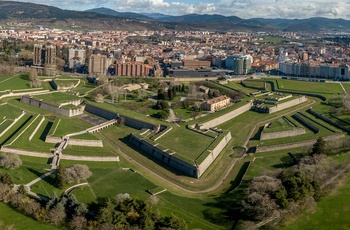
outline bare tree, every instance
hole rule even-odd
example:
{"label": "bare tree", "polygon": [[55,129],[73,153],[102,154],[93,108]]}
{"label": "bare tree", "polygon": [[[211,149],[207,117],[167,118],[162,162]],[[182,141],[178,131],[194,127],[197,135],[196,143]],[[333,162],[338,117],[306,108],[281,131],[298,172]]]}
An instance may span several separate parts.
{"label": "bare tree", "polygon": [[70,183],[76,182],[80,183],[80,180],[85,180],[89,178],[92,174],[87,165],[76,164],[71,167],[65,169],[66,179],[67,177],[67,182]]}
{"label": "bare tree", "polygon": [[36,69],[35,68],[31,68],[28,73],[28,78],[31,82],[32,81],[38,78],[38,74]]}
{"label": "bare tree", "polygon": [[0,156],[0,165],[1,167],[5,167],[7,169],[13,169],[17,168],[22,165],[22,161],[17,154],[10,153],[6,153]]}
{"label": "bare tree", "polygon": [[62,204],[58,204],[57,207],[54,208],[49,210],[47,214],[48,220],[51,223],[55,225],[59,225],[63,223],[66,217],[66,215],[64,207]]}
{"label": "bare tree", "polygon": [[278,206],[273,199],[270,198],[269,195],[263,195],[255,192],[247,196],[247,199],[242,202],[243,209],[242,210],[243,213],[252,218],[257,220],[261,220],[272,216],[278,212]]}
{"label": "bare tree", "polygon": [[151,206],[152,206],[158,203],[159,199],[156,195],[151,195],[148,200],[148,202],[150,205]]}
{"label": "bare tree", "polygon": [[269,176],[258,176],[253,179],[249,186],[249,189],[250,193],[256,192],[260,194],[270,194],[277,191],[280,187],[282,183],[281,182],[280,180]]}
{"label": "bare tree", "polygon": [[83,230],[87,229],[87,219],[83,216],[74,216],[70,222],[69,225],[71,229],[76,230]]}
{"label": "bare tree", "polygon": [[104,98],[102,94],[97,94],[94,96],[94,100],[99,103],[102,103],[104,100]]}

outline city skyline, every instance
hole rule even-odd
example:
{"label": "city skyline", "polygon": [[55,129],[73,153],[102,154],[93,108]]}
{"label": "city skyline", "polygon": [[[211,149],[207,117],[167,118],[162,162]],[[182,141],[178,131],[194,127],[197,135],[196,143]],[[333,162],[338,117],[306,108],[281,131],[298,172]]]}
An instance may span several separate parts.
{"label": "city skyline", "polygon": [[327,0],[313,1],[312,0],[302,1],[270,0],[206,0],[202,1],[196,0],[174,0],[127,0],[123,1],[119,0],[76,0],[78,1],[65,0],[59,1],[49,0],[45,1],[41,0],[23,0],[19,2],[28,2],[53,6],[63,9],[83,11],[89,9],[102,7],[109,8],[116,11],[123,12],[148,13],[159,13],[171,15],[198,14],[219,14],[227,16],[235,16],[246,19],[251,18],[272,18],[299,19],[315,17],[337,18],[350,19],[350,12],[346,11],[350,5],[350,1],[343,0],[341,1],[331,1]]}

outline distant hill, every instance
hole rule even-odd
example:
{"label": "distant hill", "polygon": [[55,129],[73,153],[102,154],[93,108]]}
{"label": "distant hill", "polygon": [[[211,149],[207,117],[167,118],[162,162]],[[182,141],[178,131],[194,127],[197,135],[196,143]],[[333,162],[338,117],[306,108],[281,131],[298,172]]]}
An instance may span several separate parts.
{"label": "distant hill", "polygon": [[158,21],[167,22],[224,22],[237,23],[243,20],[243,19],[240,18],[235,16],[226,17],[226,16],[216,14],[212,15],[204,14],[205,15],[195,14],[187,14],[189,15],[175,16],[163,17],[158,19]]}
{"label": "distant hill", "polygon": [[158,13],[140,13],[146,16],[157,20],[160,19],[167,17],[171,17],[171,15],[169,15]]}
{"label": "distant hill", "polygon": [[190,14],[179,16],[172,16],[158,13],[146,14],[147,15],[129,12],[119,12],[106,8],[98,8],[85,11],[81,11],[63,10],[55,7],[25,2],[0,1],[0,19],[1,23],[14,22],[31,22],[35,25],[41,25],[47,27],[69,28],[73,26],[85,29],[91,29],[106,30],[110,29],[129,30],[161,30],[165,29],[180,30],[199,30],[222,31],[244,31],[248,32],[261,31],[304,31],[308,32],[331,31],[350,31],[350,21],[342,19],[314,18],[304,19],[266,19],[260,18],[244,19],[234,16],[225,16],[217,14],[212,15],[206,14]]}
{"label": "distant hill", "polygon": [[70,28],[73,26],[77,28],[105,30],[111,29],[128,30],[146,30],[152,29],[157,30],[166,28],[161,23],[146,21],[141,21],[137,19],[113,16],[92,12],[64,10],[55,7],[24,2],[0,1],[0,18],[1,22],[30,22],[36,25],[40,25],[46,27]]}
{"label": "distant hill", "polygon": [[152,20],[153,18],[145,15],[131,12],[120,12],[107,8],[102,7],[100,8],[96,8],[87,10],[84,12],[90,12],[102,14],[116,17],[131,18],[145,20]]}

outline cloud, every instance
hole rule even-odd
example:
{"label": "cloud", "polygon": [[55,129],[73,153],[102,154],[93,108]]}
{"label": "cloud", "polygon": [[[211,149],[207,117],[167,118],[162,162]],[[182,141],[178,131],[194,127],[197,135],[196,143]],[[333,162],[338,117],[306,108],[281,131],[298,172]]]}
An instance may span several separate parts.
{"label": "cloud", "polygon": [[320,17],[339,18],[350,19],[349,11],[345,10],[349,8],[350,0],[341,0],[337,1],[331,0],[296,0],[292,1],[286,0],[206,0],[208,1],[194,0],[189,1],[183,0],[95,0],[63,0],[59,1],[55,0],[21,0],[41,4],[52,5],[63,9],[80,10],[85,10],[98,7],[106,7],[118,11],[145,12],[149,13],[152,12],[175,15],[180,15],[192,13],[205,14],[222,14],[228,16],[234,15],[243,18],[255,18],[259,17],[268,18],[299,18]]}

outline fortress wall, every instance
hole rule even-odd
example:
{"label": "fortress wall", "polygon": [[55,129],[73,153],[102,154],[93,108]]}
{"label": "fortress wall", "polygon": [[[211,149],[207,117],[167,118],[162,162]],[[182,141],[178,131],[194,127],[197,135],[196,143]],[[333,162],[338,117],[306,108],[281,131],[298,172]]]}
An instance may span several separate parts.
{"label": "fortress wall", "polygon": [[269,113],[272,113],[277,112],[290,107],[300,104],[307,101],[307,98],[305,96],[301,96],[301,97],[291,100],[287,102],[282,103],[270,108],[269,109]]}
{"label": "fortress wall", "polygon": [[[0,99],[2,99],[7,97],[22,96],[27,95],[42,94],[47,93],[50,91],[48,90],[39,90],[37,91],[29,91],[25,92],[13,93],[12,92],[8,94],[2,95],[1,94]],[[39,88],[37,89],[41,89],[43,88]],[[12,91],[15,92],[15,91],[16,90]]]}
{"label": "fortress wall", "polygon": [[211,120],[202,124],[202,128],[205,129],[215,127],[232,119],[250,110],[252,106],[252,102],[249,102],[249,103],[232,111],[221,116]]}
{"label": "fortress wall", "polygon": [[[256,152],[256,153],[263,152],[273,151],[285,149],[298,148],[296,147],[312,146],[316,141],[316,139],[311,139],[313,140],[310,140],[298,142],[284,144],[271,146],[257,147]],[[329,136],[322,138],[326,141],[334,140],[345,137],[343,133],[339,134],[337,134]]]}
{"label": "fortress wall", "polygon": [[117,115],[117,114],[103,109],[89,104],[86,104],[85,109],[88,112],[96,115],[106,119],[109,120],[116,119]]}
{"label": "fortress wall", "polygon": [[[49,111],[59,114],[69,117],[79,115],[83,113],[84,109],[84,107],[72,110],[63,109],[57,106],[58,105],[53,105],[49,103],[39,100],[32,98],[28,96],[22,96],[21,101],[22,102],[30,105],[36,107]],[[78,100],[76,101],[72,101],[75,103],[79,102],[80,105],[81,101],[82,100]]]}
{"label": "fortress wall", "polygon": [[303,134],[307,133],[306,132],[304,128],[295,128],[297,129],[282,131],[278,132],[266,133],[262,132],[260,138],[260,140],[266,140],[280,138],[284,137],[295,136]]}
{"label": "fortress wall", "polygon": [[123,115],[119,115],[120,118],[125,118],[125,125],[129,126],[130,127],[141,130],[142,129],[146,128],[147,129],[153,130],[155,129],[155,125],[142,121],[128,117]]}
{"label": "fortress wall", "polygon": [[55,137],[47,135],[45,139],[45,142],[50,143],[55,143],[53,144],[60,143],[62,141],[61,137]]}
{"label": "fortress wall", "polygon": [[85,109],[88,112],[104,118],[109,120],[116,119],[116,118],[120,120],[125,119],[125,125],[135,128],[140,130],[144,128],[153,130],[155,129],[155,125],[149,123],[125,116],[126,115],[120,115],[92,105],[88,104],[86,104]]}
{"label": "fortress wall", "polygon": [[97,147],[103,147],[103,143],[102,140],[92,140],[76,139],[71,139],[71,137],[68,141],[68,145],[82,146]]}
{"label": "fortress wall", "polygon": [[[202,163],[198,165],[198,177],[199,177],[206,171],[226,146],[230,141],[232,139],[231,132],[228,132],[226,135],[219,143],[211,152],[203,161]],[[208,151],[207,149],[206,151]]]}
{"label": "fortress wall", "polygon": [[168,153],[160,149],[155,145],[153,145],[147,142],[132,134],[131,133],[130,142],[131,143],[141,149],[148,154],[154,157],[168,165],[193,177],[198,178],[197,172],[197,168],[195,166],[183,161],[180,159],[176,158],[175,153],[175,155],[171,155]]}

